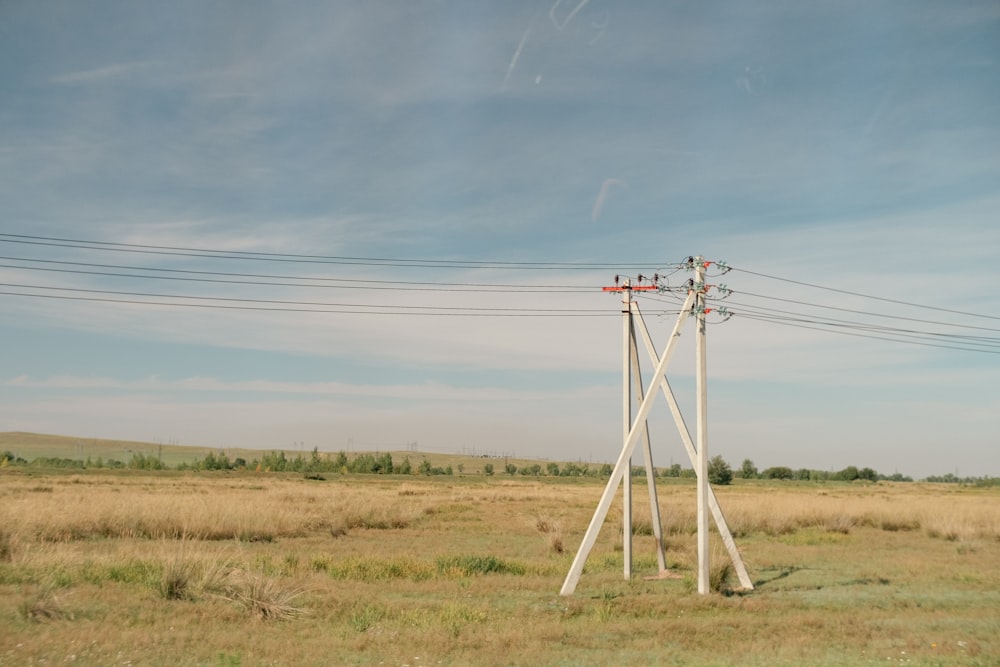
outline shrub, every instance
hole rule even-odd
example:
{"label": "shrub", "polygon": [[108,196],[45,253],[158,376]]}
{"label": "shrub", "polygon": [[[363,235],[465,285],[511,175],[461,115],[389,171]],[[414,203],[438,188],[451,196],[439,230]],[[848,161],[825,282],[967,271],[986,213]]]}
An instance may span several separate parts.
{"label": "shrub", "polygon": [[412,475],[412,465],[408,457],[404,457],[403,462],[399,466],[396,472],[401,475]]}
{"label": "shrub", "polygon": [[729,465],[719,454],[710,459],[708,463],[708,479],[710,483],[720,485],[727,485],[731,483],[733,476],[732,470]]}

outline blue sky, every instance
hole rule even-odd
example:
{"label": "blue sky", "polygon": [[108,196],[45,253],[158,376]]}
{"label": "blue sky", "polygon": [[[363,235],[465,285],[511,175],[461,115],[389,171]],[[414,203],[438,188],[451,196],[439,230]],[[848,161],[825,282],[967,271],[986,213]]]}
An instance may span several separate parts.
{"label": "blue sky", "polygon": [[[228,447],[418,448],[606,461],[620,451],[620,335],[617,297],[599,291],[615,277],[664,272],[690,254],[729,263],[730,320],[709,326],[710,449],[731,461],[825,469],[868,465],[883,473],[1000,475],[997,336],[1000,332],[1000,8],[993,2],[613,3],[602,0],[539,2],[55,2],[41,0],[0,4],[0,259],[3,359],[0,375],[0,429]],[[348,304],[324,310],[379,310],[387,314],[184,307],[108,301],[180,301],[139,295]],[[849,335],[874,324],[981,338],[976,352]],[[352,263],[282,262],[139,252],[140,246],[403,261]],[[284,286],[164,280],[165,270],[291,276]],[[651,419],[656,464],[688,463],[663,405]],[[683,408],[693,410],[693,336],[686,335],[669,373]],[[639,300],[659,347],[673,324],[676,301],[665,295]],[[128,245],[75,247],[26,243],[28,236]],[[851,320],[849,329],[791,327],[822,316]],[[566,309],[588,310],[588,317],[537,317]],[[467,308],[494,308],[489,317],[453,315]],[[469,284],[507,285],[508,291],[469,291]]]}

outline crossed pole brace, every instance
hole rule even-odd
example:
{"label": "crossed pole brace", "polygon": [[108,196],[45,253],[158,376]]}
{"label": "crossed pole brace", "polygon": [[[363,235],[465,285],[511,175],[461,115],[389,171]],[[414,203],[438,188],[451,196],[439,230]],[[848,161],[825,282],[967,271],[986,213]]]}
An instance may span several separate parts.
{"label": "crossed pole brace", "polygon": [[[626,507],[625,534],[626,551],[625,576],[628,580],[631,574],[630,561],[631,515],[629,505],[631,501],[629,485],[631,474],[631,458],[641,435],[643,439],[654,535],[657,541],[657,555],[661,574],[666,570],[661,523],[656,493],[647,421],[658,388],[664,395],[689,458],[696,471],[703,474],[698,465],[698,451],[684,420],[665,374],[684,323],[690,317],[699,292],[694,289],[689,290],[662,356],[658,355],[636,302],[632,300],[629,291],[641,286],[632,287],[627,283],[621,288],[605,288],[609,291],[625,291],[623,310],[629,320],[627,328],[630,363],[633,379],[642,397],[638,410],[625,437],[622,450],[559,594],[566,596],[574,593],[586,561],[606,518],[619,484],[625,482]],[[707,504],[743,589],[751,591],[754,587],[713,490],[706,480]],[[643,393],[636,346],[635,328],[640,331],[646,349],[651,361],[656,364],[653,380],[647,390]],[[699,593],[708,593],[707,568],[699,566]],[[707,544],[707,535],[700,534],[707,529],[700,521],[698,527],[700,544]]]}

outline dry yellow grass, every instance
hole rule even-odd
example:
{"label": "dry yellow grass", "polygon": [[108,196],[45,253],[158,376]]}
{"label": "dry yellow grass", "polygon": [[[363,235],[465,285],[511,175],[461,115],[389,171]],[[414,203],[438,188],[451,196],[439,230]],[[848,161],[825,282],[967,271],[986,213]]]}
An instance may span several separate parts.
{"label": "dry yellow grass", "polygon": [[[622,581],[620,505],[613,508],[573,598],[556,594],[602,491],[600,481],[584,479],[334,476],[324,482],[273,474],[52,474],[7,470],[0,474],[0,664],[32,663],[218,665],[295,664],[519,665],[680,664],[834,665],[907,660],[914,664],[983,665],[1000,654],[1000,490],[912,484],[849,485],[743,484],[716,489],[758,588],[750,594],[697,596],[694,591],[694,488],[688,481],[659,485],[669,563],[681,576],[679,580],[645,581],[656,569],[648,507],[636,502],[635,580]],[[714,573],[725,576],[723,551],[715,544]]]}

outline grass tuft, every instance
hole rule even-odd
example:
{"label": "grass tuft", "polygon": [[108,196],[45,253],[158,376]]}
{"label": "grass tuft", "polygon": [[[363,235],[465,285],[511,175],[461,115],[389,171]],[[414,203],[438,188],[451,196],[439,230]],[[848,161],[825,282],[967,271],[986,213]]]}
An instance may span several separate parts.
{"label": "grass tuft", "polygon": [[374,627],[385,615],[385,608],[381,605],[376,605],[368,604],[352,613],[349,618],[349,623],[354,630],[359,633],[363,633]]}
{"label": "grass tuft", "polygon": [[555,521],[545,516],[535,516],[535,528],[539,533],[548,537],[548,542],[550,550],[558,554],[564,553],[565,549],[563,541],[562,531],[560,525]]}
{"label": "grass tuft", "polygon": [[730,580],[735,571],[732,563],[728,556],[721,556],[717,554],[710,563],[709,572],[709,588],[711,591],[725,594],[731,591]]}
{"label": "grass tuft", "polygon": [[73,620],[73,615],[63,607],[61,601],[55,594],[54,586],[48,586],[23,601],[18,608],[20,616],[28,622],[41,623],[66,619]]}
{"label": "grass tuft", "polygon": [[300,589],[284,585],[271,576],[259,571],[243,574],[225,590],[224,597],[237,603],[253,616],[264,621],[293,619],[306,613],[306,609],[292,603],[305,592]]}
{"label": "grass tuft", "polygon": [[0,562],[12,562],[16,548],[15,547],[16,541],[14,535],[6,530],[0,529]]}
{"label": "grass tuft", "polygon": [[196,573],[194,565],[190,561],[174,558],[165,564],[158,588],[160,595],[167,600],[192,600],[194,595],[193,578]]}

